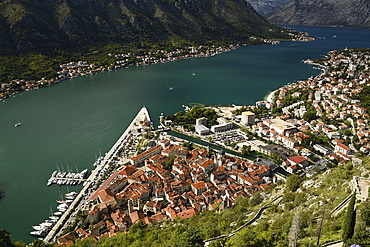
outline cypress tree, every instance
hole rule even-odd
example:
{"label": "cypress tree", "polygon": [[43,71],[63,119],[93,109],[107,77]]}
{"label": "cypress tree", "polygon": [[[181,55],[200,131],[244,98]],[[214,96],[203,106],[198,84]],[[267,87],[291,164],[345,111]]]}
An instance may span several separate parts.
{"label": "cypress tree", "polygon": [[342,236],[343,242],[345,242],[352,238],[353,234],[354,234],[355,220],[356,213],[355,212],[355,200],[356,198],[355,193],[353,193],[351,198],[347,207],[347,209],[345,217],[343,223],[343,229]]}

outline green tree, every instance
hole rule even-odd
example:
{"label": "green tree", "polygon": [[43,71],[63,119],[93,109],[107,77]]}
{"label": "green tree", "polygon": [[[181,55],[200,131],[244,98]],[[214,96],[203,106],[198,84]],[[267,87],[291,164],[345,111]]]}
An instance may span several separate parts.
{"label": "green tree", "polygon": [[183,142],[182,145],[182,147],[186,147],[189,151],[190,150],[194,149],[193,144],[192,142]]}
{"label": "green tree", "polygon": [[[98,245],[94,239],[90,238],[88,238],[81,240],[77,240],[75,244],[72,246],[79,247],[97,247]],[[103,242],[104,244],[104,241]]]}
{"label": "green tree", "polygon": [[169,154],[168,159],[165,163],[165,165],[166,169],[171,170],[172,170],[172,167],[174,163],[174,161],[176,157],[174,155],[170,155]]}
{"label": "green tree", "polygon": [[243,156],[247,156],[250,155],[251,151],[251,146],[249,146],[243,145],[241,152],[241,153]]}
{"label": "green tree", "polygon": [[343,223],[343,227],[342,238],[345,243],[352,238],[353,234],[354,234],[355,220],[356,215],[354,207],[355,207],[355,198],[356,198],[355,194],[352,194],[352,196],[347,207],[346,215],[345,215]]}
{"label": "green tree", "polygon": [[52,247],[55,245],[51,244],[48,244],[40,240],[35,240],[32,242],[32,246],[37,247]]}
{"label": "green tree", "polygon": [[289,176],[286,183],[286,187],[287,191],[295,192],[299,187],[300,189],[301,183],[302,185],[303,180],[299,175],[295,174],[294,174],[290,176]]}
{"label": "green tree", "polygon": [[252,207],[257,205],[261,203],[263,200],[263,199],[260,193],[257,193],[255,194],[250,198],[249,203],[251,207],[252,205]]}
{"label": "green tree", "polygon": [[304,112],[303,119],[306,121],[310,121],[317,118],[316,114],[316,110],[312,107],[312,110],[311,107],[309,107],[305,113]]}
{"label": "green tree", "polygon": [[347,243],[349,244],[347,245],[356,244],[360,246],[370,246],[370,233],[366,228],[366,227],[362,225],[363,226],[356,227],[355,233],[353,237]]}
{"label": "green tree", "polygon": [[176,245],[178,247],[203,247],[204,245],[203,240],[199,231],[199,230],[194,227],[189,227],[188,229],[179,236],[179,240]]}
{"label": "green tree", "polygon": [[369,202],[365,202],[364,201],[363,206],[361,210],[361,217],[362,221],[367,225],[365,226],[370,226],[370,204]]}
{"label": "green tree", "polygon": [[0,233],[0,247],[2,247],[15,246],[11,243],[10,234],[10,233],[4,230],[1,230]]}

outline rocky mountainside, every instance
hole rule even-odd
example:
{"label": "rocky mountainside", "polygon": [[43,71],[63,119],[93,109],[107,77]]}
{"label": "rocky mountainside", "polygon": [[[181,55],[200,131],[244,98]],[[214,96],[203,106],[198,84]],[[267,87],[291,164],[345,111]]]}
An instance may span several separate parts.
{"label": "rocky mountainside", "polygon": [[247,0],[252,6],[259,14],[264,15],[280,7],[289,0]]}
{"label": "rocky mountainside", "polygon": [[147,40],[156,41],[178,38],[195,41],[210,40],[241,40],[251,35],[262,36],[268,36],[276,27],[270,24],[253,9],[250,4],[243,0],[110,0],[0,0],[0,54],[29,51],[42,51],[64,47],[81,47],[112,42],[130,42]]}
{"label": "rocky mountainside", "polygon": [[268,14],[267,18],[270,22],[274,23],[290,25],[301,25],[322,26],[365,27],[370,27],[370,0],[289,0],[286,4]]}

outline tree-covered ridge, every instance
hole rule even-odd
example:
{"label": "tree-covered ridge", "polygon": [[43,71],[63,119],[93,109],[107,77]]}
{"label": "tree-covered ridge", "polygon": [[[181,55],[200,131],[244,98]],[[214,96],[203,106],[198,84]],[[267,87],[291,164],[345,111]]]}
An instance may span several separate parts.
{"label": "tree-covered ridge", "polygon": [[356,1],[350,0],[343,0],[339,1],[333,0],[288,0],[285,4],[266,14],[266,18],[273,23],[276,23],[284,25],[295,25],[318,26],[357,27],[361,27],[366,28],[370,27],[370,22],[368,17],[370,13],[368,0],[360,0]]}
{"label": "tree-covered ridge", "polygon": [[208,0],[192,0],[184,2],[179,0],[167,1],[159,0],[125,1],[104,0],[100,1],[86,0],[75,1],[69,0],[53,0],[49,1],[31,0],[9,0],[0,2],[0,54],[14,54],[14,52],[35,51],[42,52],[51,51],[55,48],[69,49],[75,47],[81,48],[99,44],[105,45],[112,42],[121,43],[128,43],[146,41],[153,41],[157,42],[180,38],[188,40],[203,42],[209,40],[236,41],[246,40],[250,36],[269,38],[288,38],[287,34],[281,31],[285,29],[270,24],[253,9],[246,1],[234,0],[224,0],[215,2]]}

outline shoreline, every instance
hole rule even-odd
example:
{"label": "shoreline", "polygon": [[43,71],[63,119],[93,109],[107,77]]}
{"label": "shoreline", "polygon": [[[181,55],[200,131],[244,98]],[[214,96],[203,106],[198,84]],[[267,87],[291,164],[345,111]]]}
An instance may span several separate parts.
{"label": "shoreline", "polygon": [[264,98],[265,101],[271,103],[273,103],[275,93],[279,90],[280,90],[281,87],[278,88],[274,90],[269,92]]}
{"label": "shoreline", "polygon": [[[159,61],[139,61],[136,63],[124,65],[120,65],[120,61],[116,60],[116,64],[113,69],[112,66],[107,65],[103,65],[97,68],[94,67],[84,73],[80,72],[75,73],[75,71],[69,75],[61,77],[61,71],[56,72],[57,76],[47,79],[43,78],[39,80],[32,80],[20,79],[16,80],[16,84],[27,83],[23,86],[27,88],[15,92],[9,93],[4,97],[0,95],[0,102],[5,103],[7,99],[15,98],[18,95],[31,91],[49,87],[67,80],[85,76],[89,76],[106,72],[110,72],[117,71],[125,69],[129,69],[133,67],[138,67],[163,63],[174,62],[180,60],[199,58],[203,58],[212,57],[216,55],[235,50],[243,46],[248,46],[245,44],[236,44],[232,45],[222,45],[216,48],[211,47],[204,53],[193,54],[189,54],[177,57],[168,56]],[[89,67],[92,65],[83,65],[79,66],[73,66],[72,68],[77,70],[77,69],[85,67]],[[34,87],[29,87],[26,85],[37,83],[39,84]],[[67,64],[61,64],[60,67],[62,68]],[[7,82],[9,83],[4,84],[11,84],[11,82]],[[69,63],[75,63],[74,61]]]}
{"label": "shoreline", "polygon": [[[324,76],[327,70],[328,66],[323,65],[321,64],[310,62],[303,61],[301,62],[313,65],[320,67],[316,69],[322,70],[321,71],[321,73],[320,73],[313,78],[319,79],[323,76]],[[284,85],[272,91],[269,91],[265,96],[263,99],[265,101],[271,103],[273,103],[274,99],[274,96],[277,91],[282,90],[280,89],[284,87],[287,85]],[[298,82],[300,81],[296,81],[292,83],[287,83],[289,84],[293,84]],[[308,80],[309,78],[305,79]],[[313,77],[312,75],[311,77]]]}
{"label": "shoreline", "polygon": [[[188,52],[184,55],[180,56],[172,56],[175,51],[166,52],[166,57],[156,60],[156,57],[149,56],[151,52],[141,56],[138,56],[133,53],[122,54],[115,54],[115,58],[127,58],[129,54],[133,55],[134,57],[143,59],[131,64],[126,64],[124,60],[116,60],[114,64],[106,64],[96,67],[92,64],[87,64],[87,62],[70,62],[66,64],[61,64],[59,65],[62,71],[57,71],[55,77],[47,78],[42,78],[37,80],[19,79],[4,83],[2,83],[7,85],[3,89],[2,94],[0,91],[0,102],[5,102],[5,100],[15,97],[19,94],[43,88],[49,87],[55,84],[71,79],[84,76],[92,75],[105,72],[115,71],[128,68],[163,63],[171,62],[179,60],[203,57],[210,57],[235,50],[243,46],[262,45],[272,45],[279,44],[281,40],[267,39],[259,38],[258,43],[246,43],[224,44],[217,47],[208,46],[205,52],[198,51],[199,47],[203,47],[201,45],[198,47],[192,47],[197,51],[193,52]],[[308,34],[299,31],[290,41],[297,42],[306,42],[314,40],[308,37]],[[18,84],[21,90],[13,92],[6,91],[12,83]],[[64,73],[65,68],[69,70],[67,73]],[[85,68],[89,68],[86,72]],[[295,30],[291,29],[289,30],[293,31]]]}
{"label": "shoreline", "polygon": [[[57,222],[46,236],[43,241],[47,243],[52,243],[56,235],[60,233],[61,229],[66,223],[70,216],[74,211],[76,207],[85,205],[83,200],[81,203],[82,198],[86,192],[98,176],[100,171],[110,166],[110,162],[120,149],[124,141],[128,136],[135,128],[141,121],[148,121],[150,124],[151,120],[147,109],[144,105],[131,122],[123,133],[111,148],[104,156],[102,160],[91,173],[89,177],[87,178],[86,183],[80,191],[69,207],[67,211],[63,213],[63,214]],[[94,194],[97,190],[91,194]]]}

